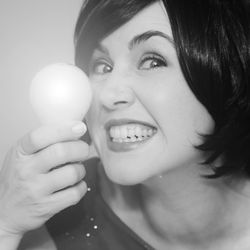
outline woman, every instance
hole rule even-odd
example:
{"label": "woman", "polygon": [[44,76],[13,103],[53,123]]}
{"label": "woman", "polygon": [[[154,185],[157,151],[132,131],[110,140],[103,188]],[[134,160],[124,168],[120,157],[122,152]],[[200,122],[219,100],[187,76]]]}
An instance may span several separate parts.
{"label": "woman", "polygon": [[[243,1],[225,1],[221,0],[193,1],[176,0],[156,1],[119,1],[111,0],[100,1],[90,0],[84,4],[76,26],[76,64],[87,73],[93,86],[94,98],[86,119],[90,135],[101,161],[93,160],[86,164],[86,180],[90,192],[75,206],[65,210],[48,221],[47,230],[38,235],[40,242],[36,241],[33,249],[152,249],[164,249],[241,250],[250,248],[250,219],[248,213],[250,206],[250,163],[249,150],[250,146],[249,31],[248,4]],[[61,146],[64,162],[74,162],[87,159],[87,153],[80,154],[81,150],[87,152],[86,144],[77,140],[70,146],[73,136],[67,129],[61,130],[60,135],[51,132],[52,128],[42,129],[41,133],[36,132],[19,143],[26,156],[33,157],[38,165],[38,154],[50,149],[58,142],[66,141],[67,148]],[[71,178],[71,188],[60,190],[70,184],[61,181],[62,172],[52,179],[51,165],[57,165],[63,161],[46,162],[46,183],[57,180],[58,185],[49,184],[50,198],[59,195],[64,197],[64,203],[54,207],[55,201],[49,208],[41,211],[38,223],[34,218],[21,228],[16,229],[16,238],[11,234],[9,241],[17,245],[23,232],[39,226],[55,213],[76,202],[76,198],[70,201],[68,192],[78,190],[80,199],[86,192],[86,186],[81,182],[75,186],[85,173],[79,165],[77,178]],[[5,229],[15,228],[15,220],[6,220]],[[31,170],[22,166],[26,171],[23,179],[27,180]],[[77,139],[85,132],[81,129],[73,138]],[[50,141],[40,138],[48,138],[49,132],[53,135]],[[40,193],[44,193],[44,187],[40,187]]]}

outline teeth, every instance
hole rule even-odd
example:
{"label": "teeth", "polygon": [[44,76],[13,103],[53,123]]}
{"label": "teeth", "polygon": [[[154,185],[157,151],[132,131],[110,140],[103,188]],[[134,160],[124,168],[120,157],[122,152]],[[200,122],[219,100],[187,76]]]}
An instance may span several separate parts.
{"label": "teeth", "polygon": [[135,132],[136,136],[140,138],[142,135],[142,130],[138,127],[136,127]]}
{"label": "teeth", "polygon": [[121,136],[123,139],[127,138],[127,128],[124,126],[123,126],[120,131],[121,131]]}
{"label": "teeth", "polygon": [[[134,129],[130,128],[128,128],[128,136],[127,137],[133,138],[135,134],[135,133]],[[118,129],[119,129],[119,128],[118,127]]]}
{"label": "teeth", "polygon": [[152,130],[148,130],[147,133],[148,136],[152,136],[153,132]]}
{"label": "teeth", "polygon": [[128,125],[115,126],[111,127],[109,133],[112,140],[112,141],[120,143],[125,142],[132,142],[141,141],[146,139],[150,137],[154,134],[154,129],[150,127],[147,127],[142,125],[130,124],[126,124]]}

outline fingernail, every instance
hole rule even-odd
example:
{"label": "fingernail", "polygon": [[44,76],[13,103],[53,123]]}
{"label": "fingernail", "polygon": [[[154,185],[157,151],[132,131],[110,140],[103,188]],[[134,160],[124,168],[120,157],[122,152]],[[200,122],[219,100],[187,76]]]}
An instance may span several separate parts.
{"label": "fingernail", "polygon": [[77,134],[84,134],[86,132],[87,128],[85,124],[81,122],[82,123],[79,123],[77,124],[72,127],[72,131]]}

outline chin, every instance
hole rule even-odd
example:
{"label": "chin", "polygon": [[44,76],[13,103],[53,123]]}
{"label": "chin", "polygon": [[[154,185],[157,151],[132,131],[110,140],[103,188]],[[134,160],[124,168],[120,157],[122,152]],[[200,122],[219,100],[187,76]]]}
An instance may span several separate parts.
{"label": "chin", "polygon": [[[134,185],[141,184],[145,182],[153,177],[160,175],[162,171],[163,164],[158,162],[153,159],[151,160],[145,157],[138,157],[140,158],[134,157],[123,158],[121,157],[114,158],[112,157],[108,158],[104,157],[105,158],[101,158],[104,169],[106,174],[111,181],[118,184],[123,185]],[[157,166],[162,166],[158,168]]]}
{"label": "chin", "polygon": [[103,160],[102,162],[104,167],[105,172],[109,179],[113,182],[122,185],[136,185],[142,183],[152,176],[151,175],[147,169],[147,167],[144,163],[143,165],[139,164],[134,164],[130,162],[120,160],[120,162],[116,163],[108,161]]}

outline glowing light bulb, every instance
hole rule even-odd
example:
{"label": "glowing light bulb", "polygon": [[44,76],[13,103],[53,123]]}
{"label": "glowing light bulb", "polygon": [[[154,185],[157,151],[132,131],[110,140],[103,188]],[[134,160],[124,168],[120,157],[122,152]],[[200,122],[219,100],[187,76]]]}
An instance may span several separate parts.
{"label": "glowing light bulb", "polygon": [[87,112],[89,108],[92,98],[92,93],[90,84],[88,78],[83,71],[76,66],[64,63],[56,63],[46,67],[37,73],[32,81],[30,89],[30,101],[33,108],[38,117],[43,124],[54,123],[58,123],[71,120],[82,120]]}

